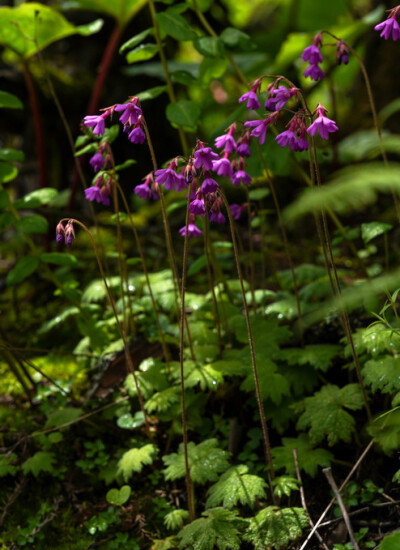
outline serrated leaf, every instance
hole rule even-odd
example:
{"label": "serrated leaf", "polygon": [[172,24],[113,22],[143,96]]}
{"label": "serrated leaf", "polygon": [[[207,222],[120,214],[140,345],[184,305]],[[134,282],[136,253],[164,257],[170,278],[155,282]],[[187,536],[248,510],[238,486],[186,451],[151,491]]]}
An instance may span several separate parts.
{"label": "serrated leaf", "polygon": [[200,106],[192,101],[186,100],[181,100],[177,102],[169,104],[166,109],[166,115],[169,121],[174,125],[183,127],[184,129],[193,130],[197,127],[197,125],[201,112]]}
{"label": "serrated leaf", "polygon": [[117,476],[121,475],[126,482],[131,478],[134,472],[140,472],[144,466],[152,463],[157,452],[157,447],[152,444],[147,444],[140,448],[134,448],[124,453],[118,463]]}
{"label": "serrated leaf", "polygon": [[302,434],[297,438],[282,438],[283,447],[274,447],[272,450],[273,463],[277,469],[284,468],[289,475],[294,475],[296,473],[293,456],[293,449],[296,448],[298,459],[300,469],[305,471],[309,476],[314,477],[320,467],[329,467],[334,457],[329,451],[321,448],[313,448],[306,434]]}
{"label": "serrated leaf", "polygon": [[19,172],[17,167],[7,162],[0,162],[0,183],[6,183],[16,178]]}
{"label": "serrated leaf", "polygon": [[192,522],[183,528],[178,535],[181,540],[179,547],[180,549],[189,548],[192,550],[213,550],[216,548],[219,550],[239,550],[240,546],[239,530],[240,520],[237,516],[237,511],[229,511],[222,508],[213,508],[202,513],[203,517]]}
{"label": "serrated leaf", "polygon": [[300,537],[304,528],[309,525],[309,521],[306,512],[303,508],[279,508],[275,506],[270,506],[265,509],[260,511],[255,517],[250,519],[250,523],[243,538],[248,541],[253,543],[256,550],[264,550],[269,547],[279,550]]}
{"label": "serrated leaf", "polygon": [[[257,363],[260,389],[263,399],[270,399],[278,406],[284,396],[290,395],[290,386],[288,380],[282,374],[278,372],[278,367],[274,362],[266,357],[259,354],[260,359]],[[240,387],[243,391],[254,392],[255,390],[254,375],[251,372],[244,380]]]}
{"label": "serrated leaf", "polygon": [[400,356],[386,356],[376,359],[372,359],[366,362],[362,370],[365,383],[371,386],[372,391],[380,391],[384,393],[389,393],[400,390]]}
{"label": "serrated leaf", "polygon": [[129,64],[133,64],[134,63],[151,59],[158,53],[158,48],[156,44],[143,44],[126,54],[126,59]]}
{"label": "serrated leaf", "polygon": [[53,188],[48,187],[46,188],[38,189],[26,195],[22,198],[14,202],[14,207],[17,209],[30,209],[38,207],[49,203],[56,198],[58,194],[57,190]]}
{"label": "serrated leaf", "polygon": [[206,508],[215,507],[221,505],[225,508],[229,509],[233,509],[240,503],[244,506],[253,507],[257,498],[265,498],[266,494],[267,483],[259,476],[248,474],[248,467],[244,465],[238,465],[227,470],[214,485],[211,486],[208,492],[209,496],[206,503]]}
{"label": "serrated leaf", "polygon": [[40,256],[40,260],[46,263],[54,264],[56,265],[70,267],[74,267],[78,265],[78,260],[74,255],[67,253],[51,252],[49,253],[42,253]]}
{"label": "serrated leaf", "polygon": [[188,41],[193,40],[197,38],[196,34],[189,25],[184,18],[171,8],[169,8],[165,11],[157,14],[156,17],[158,24],[163,32],[169,36],[179,41]]}
{"label": "serrated leaf", "polygon": [[98,302],[104,300],[107,294],[105,286],[103,280],[94,280],[88,285],[83,293],[82,298],[82,302]]}
{"label": "serrated leaf", "polygon": [[310,397],[305,398],[302,404],[297,405],[298,410],[305,409],[298,420],[297,427],[299,430],[309,428],[310,439],[316,443],[320,443],[326,436],[330,447],[341,440],[348,442],[351,440],[351,436],[355,428],[355,423],[354,419],[345,409],[355,410],[363,408],[363,400],[361,391],[358,384],[350,384],[341,388],[334,385],[329,385],[323,386],[321,390]]}
{"label": "serrated leaf", "polygon": [[41,472],[50,473],[54,473],[54,462],[56,461],[55,454],[51,452],[38,451],[31,457],[25,461],[22,465],[22,470],[25,474],[32,473],[36,478]]}
{"label": "serrated leaf", "polygon": [[63,409],[57,410],[49,414],[45,426],[46,429],[55,427],[59,427],[70,422],[72,422],[78,418],[83,414],[83,410],[79,408],[68,407]]}
{"label": "serrated leaf", "polygon": [[293,477],[289,476],[277,476],[272,482],[274,488],[273,491],[274,495],[281,499],[285,494],[288,498],[293,491],[299,490],[299,487],[301,484],[299,480]]}
{"label": "serrated leaf", "polygon": [[120,489],[112,488],[107,492],[106,497],[107,502],[116,506],[121,506],[127,502],[131,494],[131,487],[128,485],[123,485]]}
{"label": "serrated leaf", "polygon": [[139,33],[132,37],[127,41],[122,44],[119,49],[119,53],[122,54],[126,51],[137,46],[138,45],[149,35],[154,33],[154,31],[153,27],[150,28],[145,30]]}
{"label": "serrated leaf", "polygon": [[11,453],[11,454],[7,456],[5,455],[1,455],[0,458],[0,477],[4,477],[7,475],[12,475],[12,476],[16,474],[18,470],[17,466],[15,466],[11,463],[16,460],[17,456],[15,453]]}
{"label": "serrated leaf", "polygon": [[[373,357],[376,357],[388,353],[392,353],[397,354],[400,349],[400,335],[394,333],[390,330],[382,323],[377,323],[365,328],[357,330],[353,337],[355,348],[358,354],[367,353]],[[345,357],[351,357],[351,350],[348,344],[345,349]]]}
{"label": "serrated leaf", "polygon": [[23,152],[19,150],[8,148],[1,148],[0,151],[0,159],[1,161],[12,162],[23,162],[25,158],[25,156]]}
{"label": "serrated leaf", "polygon": [[20,259],[7,275],[6,280],[8,286],[12,286],[21,282],[31,275],[37,268],[39,264],[39,260],[37,257],[28,255]]}
{"label": "serrated leaf", "polygon": [[180,509],[175,509],[167,514],[164,518],[164,524],[168,530],[177,530],[183,527],[184,523],[186,523],[189,518],[189,511]]}
{"label": "serrated leaf", "polygon": [[17,96],[8,92],[0,90],[0,108],[22,109],[23,108],[23,104],[19,99]]}
{"label": "serrated leaf", "polygon": [[34,214],[32,215],[24,216],[15,223],[16,228],[24,233],[31,234],[37,233],[39,234],[43,234],[47,233],[48,229],[48,224],[47,219],[40,215]]}
{"label": "serrated leaf", "polygon": [[146,402],[145,407],[148,412],[151,413],[155,411],[159,412],[163,412],[167,410],[174,404],[178,403],[180,399],[179,390],[176,386],[172,386],[160,392],[157,392],[150,397]]}
{"label": "serrated leaf", "polygon": [[[196,483],[204,484],[208,481],[217,481],[220,473],[226,471],[229,466],[228,460],[229,452],[218,448],[218,443],[216,439],[208,439],[197,445],[192,442],[188,442],[188,459],[191,479]],[[167,467],[163,470],[166,480],[172,480],[185,477],[185,465],[183,444],[180,444],[178,453],[173,453],[162,458],[163,462]]]}
{"label": "serrated leaf", "polygon": [[365,244],[369,243],[372,240],[378,236],[383,234],[391,230],[393,226],[389,224],[380,222],[372,222],[368,223],[363,223],[361,226],[361,230],[362,238]]}
{"label": "serrated leaf", "polygon": [[326,372],[332,364],[334,358],[337,357],[343,348],[341,346],[332,344],[317,344],[305,346],[304,348],[290,348],[281,350],[279,358],[291,365],[303,365],[308,364],[319,370]]}
{"label": "serrated leaf", "polygon": [[373,437],[375,441],[382,449],[385,453],[390,454],[394,451],[400,448],[400,408],[397,408],[392,411],[380,416],[374,420],[367,429],[368,433]]}
{"label": "serrated leaf", "polygon": [[185,378],[185,387],[191,388],[199,385],[201,390],[203,391],[207,390],[216,391],[218,387],[223,381],[223,376],[221,372],[216,370],[210,365],[201,365],[197,364]]}

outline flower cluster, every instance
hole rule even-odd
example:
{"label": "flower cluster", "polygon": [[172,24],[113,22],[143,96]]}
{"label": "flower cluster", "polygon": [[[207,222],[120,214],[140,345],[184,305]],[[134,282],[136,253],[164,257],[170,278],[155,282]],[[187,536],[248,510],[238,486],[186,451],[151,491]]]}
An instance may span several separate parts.
{"label": "flower cluster", "polygon": [[374,27],[374,30],[381,31],[380,36],[386,40],[391,38],[395,41],[400,39],[400,26],[398,22],[398,18],[400,17],[400,4],[394,8],[390,10],[388,10],[389,14],[388,18]]}
{"label": "flower cluster", "polygon": [[75,238],[75,233],[72,220],[68,220],[65,226],[62,222],[59,222],[56,228],[56,240],[59,244],[64,242],[69,247],[71,247],[72,243]]}
{"label": "flower cluster", "polygon": [[313,38],[313,44],[305,48],[301,56],[303,60],[309,63],[309,67],[303,73],[305,77],[309,77],[313,80],[317,81],[325,77],[325,75],[319,65],[323,61],[323,57],[321,53],[320,49],[322,45],[322,36],[320,32]]}
{"label": "flower cluster", "polygon": [[95,185],[89,187],[84,191],[86,199],[92,202],[96,202],[102,204],[106,206],[110,206],[111,182],[111,178],[106,172],[102,172],[96,177],[95,181]]}

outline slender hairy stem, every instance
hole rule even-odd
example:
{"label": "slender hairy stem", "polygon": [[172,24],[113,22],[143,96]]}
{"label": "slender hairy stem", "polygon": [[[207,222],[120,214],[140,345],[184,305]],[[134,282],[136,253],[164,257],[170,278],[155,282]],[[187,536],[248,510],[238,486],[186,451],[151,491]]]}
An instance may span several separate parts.
{"label": "slender hairy stem", "polygon": [[185,468],[185,476],[190,520],[193,521],[195,518],[195,508],[193,487],[190,475],[190,471],[188,453],[187,423],[185,397],[184,370],[184,333],[186,316],[185,311],[186,274],[188,250],[188,242],[189,208],[192,184],[190,185],[187,202],[185,228],[186,226],[184,241],[181,282],[179,336],[180,340],[179,346],[180,354],[180,372],[182,428],[183,437]]}
{"label": "slender hairy stem", "polygon": [[206,218],[203,218],[203,226],[204,248],[206,260],[207,273],[212,300],[213,308],[214,318],[217,324],[217,328],[218,342],[220,353],[222,349],[222,347],[221,321],[218,309],[218,305],[215,292],[213,276],[211,268],[211,260],[209,250],[209,241],[208,222]]}
{"label": "slender hairy stem", "polygon": [[[220,190],[222,199],[226,208],[229,221],[233,247],[240,286],[248,334],[251,359],[256,393],[256,397],[258,405],[263,436],[265,446],[266,460],[269,467],[269,474],[272,481],[275,478],[273,462],[272,463],[271,448],[268,430],[262,398],[259,380],[254,341],[250,318],[249,309],[247,303],[239,257],[238,249],[234,226],[234,221],[229,206],[229,204],[224,194]],[[275,498],[272,493],[273,500]]]}
{"label": "slender hairy stem", "polygon": [[247,186],[246,188],[246,192],[247,214],[248,223],[249,241],[250,263],[250,284],[253,310],[256,311],[255,286],[255,267],[254,250],[253,235],[253,231],[251,223],[251,205],[249,193]]}

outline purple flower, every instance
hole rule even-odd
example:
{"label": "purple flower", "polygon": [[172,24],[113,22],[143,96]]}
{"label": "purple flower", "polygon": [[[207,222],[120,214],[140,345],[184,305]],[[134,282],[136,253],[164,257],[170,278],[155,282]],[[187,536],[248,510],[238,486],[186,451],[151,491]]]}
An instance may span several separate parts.
{"label": "purple flower", "polygon": [[259,142],[260,144],[264,144],[265,142],[268,123],[268,117],[267,119],[261,120],[248,121],[244,123],[244,126],[253,128],[253,129],[250,134],[252,137],[256,137],[259,138]]}
{"label": "purple flower", "polygon": [[204,194],[214,193],[219,187],[218,183],[213,179],[210,177],[206,177],[208,178],[205,178],[201,186],[200,191]]}
{"label": "purple flower", "polygon": [[284,107],[284,106],[291,97],[297,94],[298,90],[297,88],[293,88],[289,89],[284,86],[280,86],[277,88],[272,88],[269,92],[269,98],[265,104],[265,108],[270,111],[278,111]]}
{"label": "purple flower", "polygon": [[305,48],[301,56],[301,58],[305,61],[309,62],[310,64],[315,65],[322,62],[323,61],[323,57],[318,46],[314,43],[314,44]]}
{"label": "purple flower", "polygon": [[65,229],[63,224],[61,223],[63,222],[59,222],[56,227],[56,242],[59,243],[63,242],[64,241],[65,233]]}
{"label": "purple flower", "polygon": [[105,130],[105,119],[111,114],[111,110],[109,109],[100,115],[89,115],[84,117],[83,121],[86,126],[93,128],[93,135],[103,135]]}
{"label": "purple flower", "polygon": [[210,222],[216,222],[214,223],[224,224],[226,221],[226,219],[224,215],[220,211],[216,211],[211,213],[210,212],[209,218]]}
{"label": "purple flower", "polygon": [[297,149],[297,137],[293,131],[289,129],[276,136],[275,141],[282,147],[289,145],[290,149],[296,151]]}
{"label": "purple flower", "polygon": [[102,193],[101,188],[97,185],[85,189],[85,191],[84,191],[86,199],[92,202],[95,201],[104,205],[107,206],[111,203],[109,197]]}
{"label": "purple flower", "polygon": [[225,157],[213,162],[212,163],[212,170],[216,172],[219,176],[228,177],[232,176],[232,168],[231,163],[228,158]]}
{"label": "purple flower", "polygon": [[387,40],[391,37],[395,41],[400,39],[400,28],[398,23],[394,16],[389,17],[389,18],[375,26],[374,29],[378,31],[382,31],[380,35],[383,39]]}
{"label": "purple flower", "polygon": [[260,108],[260,104],[257,93],[251,90],[250,91],[244,94],[240,97],[238,101],[241,102],[247,101],[246,109],[256,110]]}
{"label": "purple flower", "polygon": [[180,174],[176,174],[175,170],[178,164],[178,160],[174,159],[173,161],[169,163],[169,167],[164,169],[157,170],[154,174],[156,177],[156,182],[159,184],[164,184],[166,190],[175,190],[180,191],[188,187],[184,177]]}
{"label": "purple flower", "polygon": [[100,171],[103,168],[104,164],[104,160],[103,155],[99,152],[98,152],[89,159],[89,162],[93,169],[96,173]]}
{"label": "purple flower", "polygon": [[204,199],[198,198],[194,200],[189,204],[189,212],[196,215],[203,216],[205,215],[205,206]]}
{"label": "purple flower", "polygon": [[308,142],[306,138],[302,136],[297,139],[296,145],[296,149],[293,148],[294,151],[299,151],[299,152],[303,151],[308,150]]}
{"label": "purple flower", "polygon": [[336,57],[338,65],[343,64],[348,64],[349,60],[349,51],[347,45],[341,40],[339,40],[336,45],[337,46]]}
{"label": "purple flower", "polygon": [[252,179],[250,175],[242,169],[238,169],[233,175],[231,179],[233,185],[237,186],[241,183],[245,184],[243,185],[248,185],[251,181]]}
{"label": "purple flower", "polygon": [[152,192],[150,187],[145,181],[145,183],[137,185],[134,190],[134,193],[143,199],[148,199],[152,197]]}
{"label": "purple flower", "polygon": [[179,230],[179,234],[182,236],[195,237],[199,237],[202,235],[202,231],[193,223],[194,219],[194,215],[189,221],[188,226],[184,226]]}
{"label": "purple flower", "polygon": [[242,206],[241,206],[237,204],[232,204],[230,205],[230,209],[233,219],[235,220],[239,220],[241,216],[242,212]]}
{"label": "purple flower", "polygon": [[212,164],[213,160],[219,159],[219,155],[213,152],[210,147],[201,147],[194,152],[194,159],[195,157],[194,166],[197,169],[204,168],[204,170],[209,171],[212,169]]}
{"label": "purple flower", "polygon": [[338,131],[338,127],[334,121],[326,117],[327,109],[320,104],[319,103],[314,113],[318,114],[318,116],[312,124],[307,128],[307,132],[312,136],[318,134],[324,139],[329,139],[329,133]]}
{"label": "purple flower", "polygon": [[246,157],[246,158],[251,156],[251,152],[250,147],[248,142],[244,142],[239,145],[238,144],[237,151],[238,155],[242,157]]}
{"label": "purple flower", "polygon": [[230,133],[219,136],[215,140],[215,146],[218,148],[225,148],[225,154],[229,154],[236,150],[236,143],[234,139]]}
{"label": "purple flower", "polygon": [[75,238],[75,233],[72,221],[70,220],[69,219],[65,228],[65,242],[68,247],[69,247],[73,244],[72,243]]}
{"label": "purple flower", "polygon": [[312,80],[317,81],[324,78],[325,74],[322,70],[318,65],[311,64],[304,72],[303,75],[306,77],[310,77]]}
{"label": "purple flower", "polygon": [[137,126],[129,133],[128,138],[131,142],[131,143],[138,144],[143,144],[146,139],[146,135],[145,133],[140,126]]}
{"label": "purple flower", "polygon": [[133,98],[133,101],[123,104],[117,104],[114,108],[115,111],[124,111],[119,119],[122,124],[131,126],[137,124],[139,117],[142,113],[141,109],[137,104],[137,98]]}

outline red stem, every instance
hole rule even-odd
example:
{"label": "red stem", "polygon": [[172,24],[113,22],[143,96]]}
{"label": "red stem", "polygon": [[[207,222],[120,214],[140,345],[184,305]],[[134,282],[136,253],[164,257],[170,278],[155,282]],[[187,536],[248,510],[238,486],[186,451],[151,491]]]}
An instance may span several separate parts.
{"label": "red stem", "polygon": [[23,64],[23,71],[28,92],[33,117],[36,149],[39,168],[39,172],[40,188],[47,187],[46,160],[45,153],[43,128],[39,105],[38,99],[35,88],[32,76],[27,65]]}

